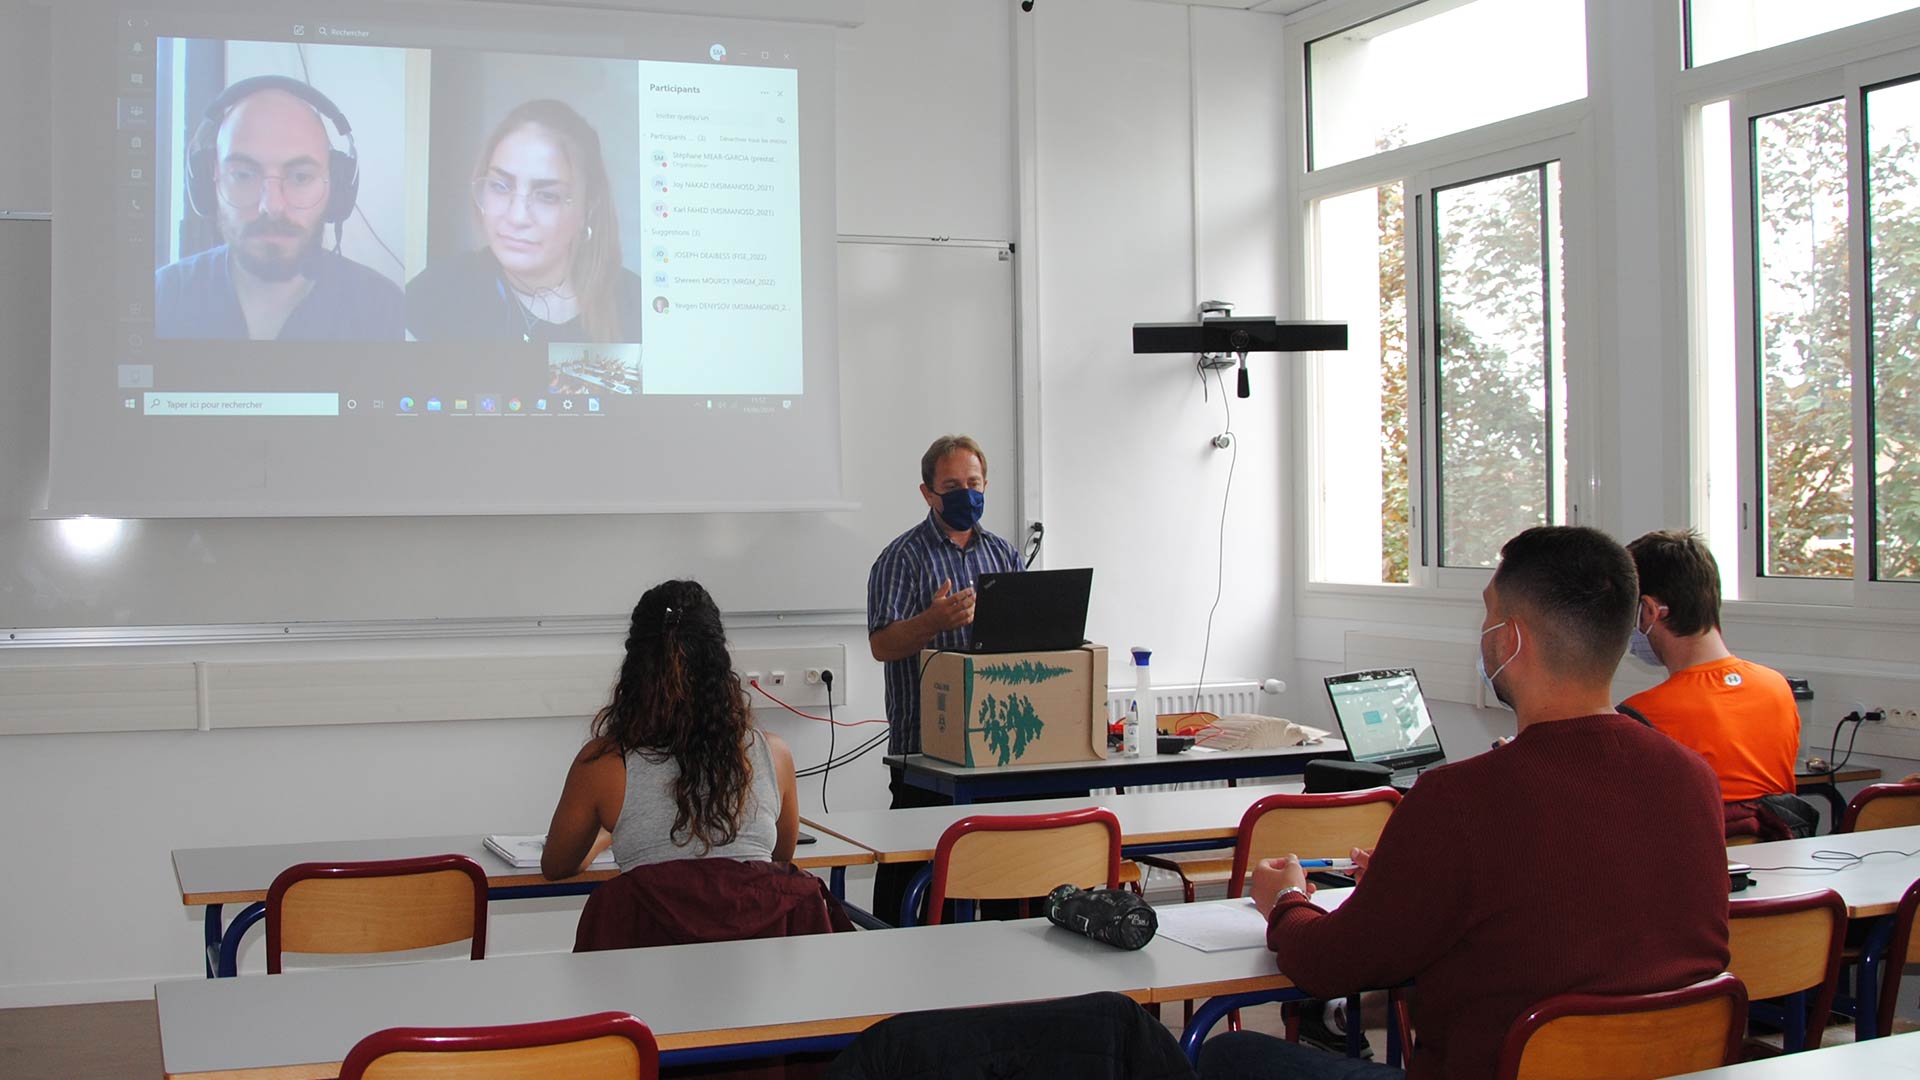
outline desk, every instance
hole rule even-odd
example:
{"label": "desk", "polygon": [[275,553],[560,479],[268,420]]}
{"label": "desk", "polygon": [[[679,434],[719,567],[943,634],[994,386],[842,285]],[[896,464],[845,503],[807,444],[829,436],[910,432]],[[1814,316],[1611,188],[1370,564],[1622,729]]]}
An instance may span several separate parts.
{"label": "desk", "polygon": [[1842,769],[1829,772],[1796,771],[1796,789],[1799,794],[1819,794],[1827,800],[1831,809],[1828,826],[1830,832],[1837,827],[1845,813],[1847,802],[1838,789],[1838,783],[1846,783],[1879,780],[1883,772],[1877,768],[1861,766]]}
{"label": "desk", "polygon": [[[1241,816],[1257,799],[1279,792],[1299,793],[1299,783],[1274,785],[1029,800],[978,805],[957,805],[852,811],[802,817],[808,829],[844,840],[872,852],[879,863],[920,862],[932,860],[941,834],[954,823],[971,816],[1049,813],[1099,806],[1112,810],[1119,820],[1125,847],[1162,849],[1226,847],[1235,841]],[[1305,857],[1348,853],[1300,853]]]}
{"label": "desk", "polygon": [[1920,1033],[1910,1033],[1864,1042],[1836,1045],[1801,1053],[1774,1057],[1688,1074],[1673,1080],[1859,1080],[1870,1077],[1880,1080],[1920,1080]]}
{"label": "desk", "polygon": [[[1906,889],[1920,878],[1920,856],[1876,855],[1852,865],[1813,859],[1815,852],[1838,851],[1860,854],[1873,851],[1920,852],[1920,825],[1741,846],[1728,849],[1728,860],[1753,866],[1753,886],[1730,895],[1736,899],[1779,897],[1830,888],[1840,895],[1851,919],[1866,922],[1872,927],[1863,948],[1858,976],[1859,990],[1855,1004],[1857,1038],[1863,1041],[1874,1037],[1880,970],[1892,931],[1892,915]],[[1817,867],[1831,865],[1837,869],[1764,869],[1770,867]]]}
{"label": "desk", "polygon": [[802,1050],[833,1050],[876,1021],[896,1013],[1006,1003],[1114,990],[1140,1001],[1174,1001],[1223,989],[1283,990],[1289,986],[1264,947],[1207,954],[1161,939],[1136,952],[1119,951],[1036,919],[574,954],[563,953],[330,970],[243,980],[180,980],[156,987],[165,1074],[168,1078],[294,1080],[335,1076],[346,1053],[361,1037],[386,1027],[498,1025],[616,1010],[636,1015],[652,1029],[668,1064],[737,1059]]}
{"label": "desk", "polygon": [[984,798],[1032,795],[1068,790],[1244,779],[1299,775],[1308,761],[1328,757],[1346,759],[1347,747],[1341,740],[1329,737],[1313,745],[1274,749],[1213,751],[1197,747],[1181,754],[1126,758],[1116,755],[1104,760],[1048,764],[966,767],[921,755],[887,755],[883,760],[889,765],[901,768],[909,784],[949,796],[958,805]]}
{"label": "desk", "polygon": [[[615,869],[595,870],[557,882],[549,882],[535,869],[516,869],[486,848],[480,835],[448,836],[189,849],[172,852],[183,906],[206,905],[205,936],[208,977],[236,975],[237,955],[245,931],[265,916],[264,900],[273,879],[290,866],[304,862],[342,862],[397,859],[455,852],[475,860],[487,875],[490,899],[523,899],[586,894],[601,882],[617,876]],[[873,853],[833,837],[821,837],[817,842],[797,847],[793,864],[804,869],[829,869],[834,896],[844,898],[845,867],[873,863]],[[249,904],[223,931],[221,924],[223,903]]]}

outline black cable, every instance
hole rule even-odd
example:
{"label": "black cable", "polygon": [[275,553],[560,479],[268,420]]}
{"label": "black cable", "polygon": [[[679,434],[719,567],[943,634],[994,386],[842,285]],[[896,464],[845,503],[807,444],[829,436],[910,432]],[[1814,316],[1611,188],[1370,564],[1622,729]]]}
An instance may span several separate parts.
{"label": "black cable", "polygon": [[796,778],[810,777],[823,774],[833,768],[837,768],[856,760],[880,745],[884,744],[888,737],[888,733],[882,733],[873,737],[866,742],[838,757],[814,766],[796,771]]}
{"label": "black cable", "polygon": [[1911,858],[1920,852],[1911,852],[1894,849],[1882,849],[1859,853],[1823,849],[1809,853],[1810,859],[1841,864],[1822,866],[1802,866],[1794,865],[1770,867],[1753,866],[1748,869],[1773,871],[1794,870],[1821,872],[1838,872],[1852,868],[1870,857],[1878,855],[1889,855]]}
{"label": "black cable", "polygon": [[[833,761],[837,726],[833,722],[833,711],[832,688],[833,677],[830,669],[822,669],[821,678],[827,689],[827,701],[829,728],[829,745],[828,762]],[[823,813],[830,813],[827,800],[827,788],[830,777],[830,767],[822,776],[822,801]]]}
{"label": "black cable", "polygon": [[1230,462],[1222,502],[1216,574],[1216,594],[1208,614],[1196,694],[1204,693],[1204,677],[1210,651],[1211,632],[1215,615],[1223,594],[1224,576],[1224,554],[1225,532],[1234,470],[1237,465],[1238,441],[1232,439],[1231,404],[1219,369],[1214,369],[1214,373],[1221,387],[1226,418],[1226,434],[1230,440]]}

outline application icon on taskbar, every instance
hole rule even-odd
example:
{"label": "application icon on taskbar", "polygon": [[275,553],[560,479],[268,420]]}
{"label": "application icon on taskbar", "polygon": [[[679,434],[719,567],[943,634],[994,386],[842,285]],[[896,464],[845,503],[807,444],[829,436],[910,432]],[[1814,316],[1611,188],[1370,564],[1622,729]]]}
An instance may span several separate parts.
{"label": "application icon on taskbar", "polygon": [[483,395],[479,400],[479,406],[478,411],[482,413],[497,413],[499,410],[499,402],[496,396],[492,395]]}
{"label": "application icon on taskbar", "polygon": [[517,397],[509,399],[507,406],[507,411],[511,413],[519,413],[522,409],[522,401]]}
{"label": "application icon on taskbar", "polygon": [[599,412],[601,407],[600,400],[596,397],[589,397],[587,403],[589,412]]}
{"label": "application icon on taskbar", "polygon": [[412,412],[415,404],[414,399],[410,396],[403,396],[399,401],[399,408],[401,412],[406,413]]}
{"label": "application icon on taskbar", "polygon": [[442,401],[437,397],[430,397],[426,403],[426,408],[428,412],[438,412],[442,411]]}

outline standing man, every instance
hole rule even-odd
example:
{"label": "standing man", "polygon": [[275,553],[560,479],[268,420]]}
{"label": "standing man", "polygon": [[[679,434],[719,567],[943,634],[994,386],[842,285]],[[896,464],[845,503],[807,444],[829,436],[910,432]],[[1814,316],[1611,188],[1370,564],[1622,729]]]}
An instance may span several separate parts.
{"label": "standing man", "polygon": [[1725,645],[1720,628],[1721,585],[1716,560],[1699,535],[1691,530],[1649,532],[1627,545],[1638,570],[1640,594],[1630,651],[1636,658],[1669,671],[1666,682],[1627,699],[1625,707],[1706,760],[1719,778],[1728,835],[1757,835],[1764,841],[1811,834],[1816,812],[1797,797],[1796,764],[1800,742],[1800,720],[1790,687],[1777,671],[1736,658]]}
{"label": "standing man", "polygon": [[224,243],[161,268],[155,274],[155,337],[177,339],[400,341],[405,333],[404,295],[399,286],[378,272],[323,247],[323,229],[331,222],[337,231],[354,208],[359,183],[355,156],[333,150],[322,117],[323,111],[344,124],[333,102],[302,82],[281,76],[260,76],[236,83],[217,98],[187,149],[194,210],[216,218]]}
{"label": "standing man", "polygon": [[[1492,1076],[1508,1029],[1536,1003],[1562,993],[1630,994],[1679,988],[1720,973],[1728,961],[1727,888],[1717,783],[1700,757],[1610,707],[1611,681],[1628,643],[1639,594],[1632,559],[1617,543],[1594,529],[1554,526],[1529,529],[1508,541],[1488,587],[1478,653],[1493,692],[1516,712],[1519,734],[1506,746],[1424,773],[1393,812],[1372,852],[1357,851],[1359,885],[1331,914],[1311,902],[1312,886],[1295,856],[1264,860],[1254,873],[1253,893],[1279,966],[1303,991],[1323,999],[1414,982],[1408,993],[1418,1040],[1405,1075],[1420,1080]],[[1402,1074],[1383,1065],[1355,1062],[1255,1033],[1239,1031],[1207,1041],[1199,1063],[1202,1078],[1392,1078]],[[1658,867],[1658,887],[1644,887],[1648,867]]]}
{"label": "standing man", "polygon": [[[980,527],[988,481],[985,454],[972,437],[949,434],[936,439],[922,456],[920,493],[929,510],[926,519],[891,542],[876,559],[869,576],[867,610],[872,657],[885,664],[885,701],[889,728],[889,755],[920,753],[920,652],[927,648],[960,650],[971,647],[975,581],[980,574],[1021,571],[1020,553],[1012,543]],[[886,864],[877,869],[874,913],[892,921],[918,864]],[[892,808],[945,804],[946,798],[907,783],[900,768],[891,766]]]}

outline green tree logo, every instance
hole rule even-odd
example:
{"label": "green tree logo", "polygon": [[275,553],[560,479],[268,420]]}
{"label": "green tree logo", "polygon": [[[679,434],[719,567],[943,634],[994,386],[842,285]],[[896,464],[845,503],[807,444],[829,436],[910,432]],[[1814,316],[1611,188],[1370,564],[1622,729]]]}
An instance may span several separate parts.
{"label": "green tree logo", "polygon": [[1030,744],[1039,738],[1045,727],[1028,697],[1020,694],[1011,693],[998,700],[989,695],[982,699],[978,715],[979,724],[966,727],[966,734],[970,736],[976,732],[984,734],[987,746],[999,765],[1006,765],[1023,756]]}
{"label": "green tree logo", "polygon": [[1025,661],[1015,663],[1004,663],[982,666],[975,669],[975,676],[987,681],[1010,685],[1035,684],[1070,674],[1072,669]]}

